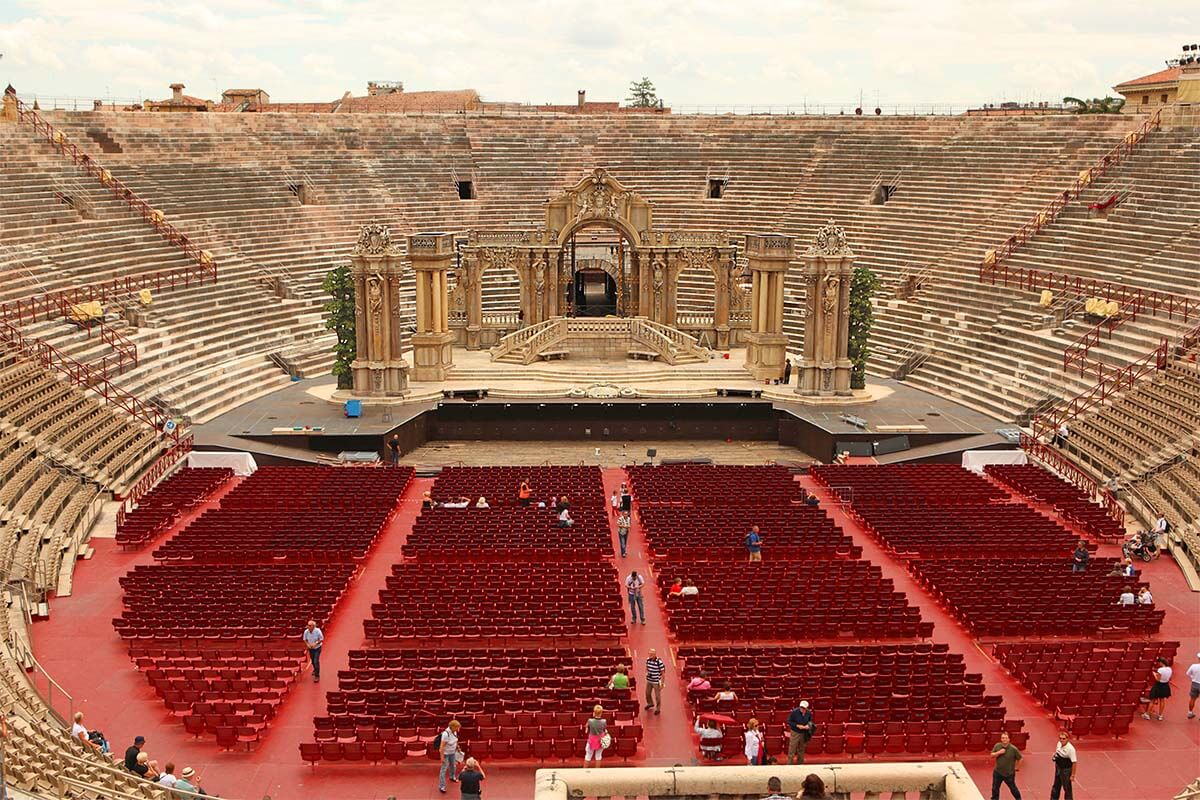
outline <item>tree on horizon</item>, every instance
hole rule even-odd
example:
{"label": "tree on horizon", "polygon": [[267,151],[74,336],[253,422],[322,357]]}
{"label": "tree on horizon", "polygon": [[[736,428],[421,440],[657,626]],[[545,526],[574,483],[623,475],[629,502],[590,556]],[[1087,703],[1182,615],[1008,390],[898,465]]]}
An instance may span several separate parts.
{"label": "tree on horizon", "polygon": [[643,76],[641,80],[631,82],[629,90],[630,96],[625,99],[629,107],[648,108],[657,107],[660,103],[654,84],[647,76]]}

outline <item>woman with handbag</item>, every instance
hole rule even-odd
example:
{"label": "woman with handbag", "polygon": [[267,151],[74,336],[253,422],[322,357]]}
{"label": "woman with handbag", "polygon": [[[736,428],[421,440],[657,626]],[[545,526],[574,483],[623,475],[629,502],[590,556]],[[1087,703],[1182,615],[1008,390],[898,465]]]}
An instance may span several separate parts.
{"label": "woman with handbag", "polygon": [[585,724],[586,739],[584,760],[586,765],[594,758],[597,767],[601,766],[604,749],[611,744],[611,737],[607,731],[607,723],[603,716],[603,707],[597,703],[593,710],[593,716]]}

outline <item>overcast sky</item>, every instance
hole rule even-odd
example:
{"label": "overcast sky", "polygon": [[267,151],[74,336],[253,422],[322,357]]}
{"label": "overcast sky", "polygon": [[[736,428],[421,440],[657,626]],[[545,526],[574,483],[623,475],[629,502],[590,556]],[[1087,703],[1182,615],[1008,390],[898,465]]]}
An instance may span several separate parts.
{"label": "overcast sky", "polygon": [[1063,95],[1102,96],[1117,82],[1161,69],[1184,42],[1200,41],[1200,2],[1027,0],[980,2],[858,0],[646,2],[561,2],[510,0],[504,2],[313,0],[0,0],[0,83],[12,83],[23,96],[163,98],[170,82],[184,82],[190,95],[215,98],[223,88],[264,88],[275,101],[331,100],[350,90],[363,95],[367,80],[399,80],[410,90],[475,88],[487,100],[571,103],[580,88],[593,100],[624,100],[630,80],[649,75],[667,105],[856,104],[861,90],[865,106],[920,103],[971,104],[1005,100],[1059,100]]}

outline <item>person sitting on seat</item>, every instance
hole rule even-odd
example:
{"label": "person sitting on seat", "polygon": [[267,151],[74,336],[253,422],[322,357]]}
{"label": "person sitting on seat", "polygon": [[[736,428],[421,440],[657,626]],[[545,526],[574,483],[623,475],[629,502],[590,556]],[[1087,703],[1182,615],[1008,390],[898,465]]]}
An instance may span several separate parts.
{"label": "person sitting on seat", "polygon": [[1153,605],[1153,597],[1148,587],[1142,587],[1137,594],[1137,604],[1142,605]]}
{"label": "person sitting on seat", "polygon": [[1133,606],[1137,601],[1134,593],[1131,588],[1127,587],[1121,594],[1119,597],[1118,604],[1122,606]]}
{"label": "person sitting on seat", "polygon": [[471,502],[469,497],[461,496],[455,501],[449,501],[442,504],[442,508],[457,509],[465,509],[470,506]]}
{"label": "person sitting on seat", "polygon": [[683,584],[683,578],[676,578],[672,585],[670,586],[668,596],[670,598],[676,598],[682,596]]}
{"label": "person sitting on seat", "polygon": [[683,597],[698,596],[699,590],[692,580],[686,580],[681,590],[680,595]]}
{"label": "person sitting on seat", "polygon": [[630,684],[626,667],[622,665],[617,667],[616,672],[611,678],[607,686],[608,689],[627,690],[630,688]]}
{"label": "person sitting on seat", "polygon": [[489,504],[484,496],[480,496],[476,502],[474,507],[483,509],[490,508]]}
{"label": "person sitting on seat", "polygon": [[697,676],[693,677],[686,688],[690,692],[708,691],[711,690],[711,684],[707,677],[706,671],[700,671]]}
{"label": "person sitting on seat", "polygon": [[723,689],[717,692],[712,699],[716,701],[727,702],[732,702],[737,700],[737,695],[732,689],[731,681],[726,680],[723,685]]}
{"label": "person sitting on seat", "polygon": [[422,494],[422,509],[432,509],[434,506],[431,491],[427,490]]}
{"label": "person sitting on seat", "polygon": [[564,506],[558,516],[558,527],[563,528],[568,528],[573,526],[574,522],[570,514],[569,508],[565,507]]}
{"label": "person sitting on seat", "polygon": [[529,506],[531,502],[532,491],[529,479],[527,478],[522,480],[518,491],[518,497],[519,505],[524,506]]}
{"label": "person sitting on seat", "polygon": [[570,503],[567,496],[564,495],[559,498],[558,505],[561,508],[570,508]]}
{"label": "person sitting on seat", "polygon": [[699,749],[702,756],[707,760],[718,761],[722,760],[721,752],[722,752],[724,734],[715,720],[708,720],[703,726],[698,716],[694,725],[694,730],[700,738]]}

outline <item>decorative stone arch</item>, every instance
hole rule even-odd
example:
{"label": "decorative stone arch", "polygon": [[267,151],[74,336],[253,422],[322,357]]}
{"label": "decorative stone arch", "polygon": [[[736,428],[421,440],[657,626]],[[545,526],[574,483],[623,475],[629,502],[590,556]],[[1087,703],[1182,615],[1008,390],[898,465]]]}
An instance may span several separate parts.
{"label": "decorative stone arch", "polygon": [[586,227],[607,226],[619,233],[628,244],[634,267],[624,303],[626,312],[668,325],[675,325],[678,275],[685,262],[700,258],[713,265],[718,291],[713,322],[719,346],[727,348],[734,245],[725,232],[676,232],[655,230],[650,201],[629,189],[600,167],[547,203],[544,226],[530,231],[468,231],[468,241],[463,253],[467,348],[481,348],[482,314],[482,274],[499,261],[512,264],[521,279],[521,326],[537,324],[568,312],[563,290],[570,277],[570,266],[563,254],[573,235]]}

